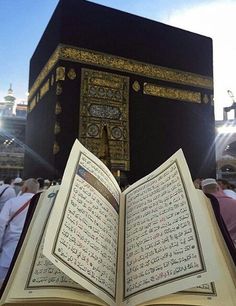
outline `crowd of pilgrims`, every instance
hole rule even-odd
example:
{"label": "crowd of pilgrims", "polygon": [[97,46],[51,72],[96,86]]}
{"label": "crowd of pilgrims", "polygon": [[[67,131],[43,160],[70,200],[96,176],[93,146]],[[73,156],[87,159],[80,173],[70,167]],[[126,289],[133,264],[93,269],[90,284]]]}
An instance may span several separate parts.
{"label": "crowd of pilgrims", "polygon": [[23,181],[20,177],[12,179],[8,177],[2,180],[2,184],[0,187],[0,288],[7,273],[13,256],[23,228],[26,216],[30,202],[32,198],[36,193],[41,192],[47,189],[52,185],[60,184],[60,180],[58,181],[49,181],[48,179],[38,178],[30,178]]}
{"label": "crowd of pilgrims", "polygon": [[222,179],[206,178],[208,179],[201,179],[197,178],[199,179],[194,180],[194,184],[195,188],[200,189],[206,194],[210,194],[217,200],[219,204],[220,214],[223,219],[232,241],[235,248],[236,248],[236,189],[235,185],[230,183],[226,180]]}
{"label": "crowd of pilgrims", "polygon": [[[24,181],[20,177],[14,178],[16,179],[5,178],[2,185],[0,187],[0,288],[8,271],[8,270],[23,228],[30,201],[36,193],[45,191],[47,189],[52,185],[60,184],[61,180],[55,181],[50,181],[47,179],[37,178],[39,179],[30,178]],[[193,181],[195,188],[200,189],[206,194],[211,194],[217,199],[220,208],[220,212],[231,238],[233,244],[233,248],[236,248],[236,187],[224,180],[217,180],[213,178],[209,178],[205,179],[197,179]]]}

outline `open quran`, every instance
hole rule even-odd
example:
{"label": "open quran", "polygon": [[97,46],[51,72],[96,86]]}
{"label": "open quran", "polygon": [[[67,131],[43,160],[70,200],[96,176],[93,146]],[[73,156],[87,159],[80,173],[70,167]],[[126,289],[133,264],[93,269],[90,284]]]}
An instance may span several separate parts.
{"label": "open quran", "polygon": [[72,149],[64,174],[61,186],[54,186],[41,194],[14,266],[0,301],[0,305],[113,305],[169,305],[236,306],[236,273],[234,265],[223,240],[209,201],[202,192],[195,190],[182,150],[178,151],[157,169],[122,192],[113,176],[105,165],[76,140]]}

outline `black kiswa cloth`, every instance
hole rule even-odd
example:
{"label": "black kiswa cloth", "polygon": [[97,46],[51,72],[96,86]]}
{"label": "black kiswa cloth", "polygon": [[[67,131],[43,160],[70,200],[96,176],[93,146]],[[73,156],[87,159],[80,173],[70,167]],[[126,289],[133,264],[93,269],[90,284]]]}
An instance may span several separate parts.
{"label": "black kiswa cloth", "polygon": [[229,251],[235,265],[236,265],[236,248],[235,248],[232,240],[224,221],[222,216],[220,212],[220,208],[219,203],[215,196],[214,196],[211,194],[206,194],[206,196],[210,199],[213,210],[218,224],[224,239]]}
{"label": "black kiswa cloth", "polygon": [[41,193],[38,193],[34,195],[30,202],[24,225],[22,232],[13,257],[7,274],[5,279],[0,290],[0,298],[1,298],[6,286],[9,279],[14,266],[16,261],[22,245],[26,234],[28,229],[34,213],[39,199]]}

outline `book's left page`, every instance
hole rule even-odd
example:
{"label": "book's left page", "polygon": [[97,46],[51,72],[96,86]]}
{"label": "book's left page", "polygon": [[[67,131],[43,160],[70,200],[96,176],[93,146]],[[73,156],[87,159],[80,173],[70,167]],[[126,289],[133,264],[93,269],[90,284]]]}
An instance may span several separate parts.
{"label": "book's left page", "polygon": [[114,177],[104,164],[77,141],[74,143],[63,177],[61,187],[54,205],[49,222],[43,251],[45,256],[72,279],[87,289],[110,305],[115,305],[116,295],[117,263],[118,232],[119,216],[119,207],[120,189]]}
{"label": "book's left page", "polygon": [[41,194],[39,201],[23,243],[8,282],[1,299],[0,304],[3,305],[7,304],[9,305],[25,303],[28,305],[35,305],[35,303],[42,303],[46,305],[52,305],[56,302],[68,305],[71,302],[80,304],[83,303],[86,305],[105,305],[102,302],[88,291],[73,281],[50,262],[47,258],[43,256],[42,251],[44,240],[44,235],[50,213],[60,186],[53,186]]}

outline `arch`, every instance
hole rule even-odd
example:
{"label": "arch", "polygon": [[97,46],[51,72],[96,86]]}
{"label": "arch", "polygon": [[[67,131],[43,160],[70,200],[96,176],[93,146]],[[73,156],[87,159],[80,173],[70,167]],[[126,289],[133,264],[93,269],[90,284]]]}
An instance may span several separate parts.
{"label": "arch", "polygon": [[226,164],[224,165],[219,169],[223,172],[236,172],[236,168],[232,165],[228,164]]}
{"label": "arch", "polygon": [[236,157],[236,141],[234,141],[228,144],[227,145],[224,150],[223,154],[225,155],[226,154],[231,156]]}

